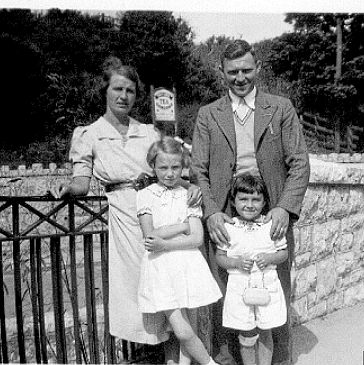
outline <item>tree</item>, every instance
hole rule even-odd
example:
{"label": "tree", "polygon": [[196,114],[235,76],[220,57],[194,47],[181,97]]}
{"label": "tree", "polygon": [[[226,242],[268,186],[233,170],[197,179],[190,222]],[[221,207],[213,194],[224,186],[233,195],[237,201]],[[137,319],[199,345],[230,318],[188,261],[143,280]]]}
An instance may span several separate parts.
{"label": "tree", "polygon": [[[364,96],[359,96],[359,91],[357,83],[353,81],[353,66],[357,67],[357,73],[362,74],[362,62],[353,60],[363,55],[363,31],[364,19],[361,14],[295,14],[291,13],[286,15],[286,21],[294,24],[294,33],[285,34],[273,40],[272,52],[269,57],[269,61],[275,74],[283,77],[292,83],[295,94],[296,101],[300,110],[315,112],[333,118],[337,117],[342,120],[347,118],[355,120],[358,125],[363,117],[360,108],[364,101]],[[337,29],[342,25],[342,41],[337,42]],[[353,49],[353,44],[360,49]],[[342,47],[342,59],[340,55]]]}

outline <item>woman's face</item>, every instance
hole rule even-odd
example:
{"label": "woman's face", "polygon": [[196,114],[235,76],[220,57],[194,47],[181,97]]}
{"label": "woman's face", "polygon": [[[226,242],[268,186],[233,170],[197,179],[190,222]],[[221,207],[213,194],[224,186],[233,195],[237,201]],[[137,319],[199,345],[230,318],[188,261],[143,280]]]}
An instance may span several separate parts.
{"label": "woman's face", "polygon": [[110,79],[110,82],[106,92],[106,98],[107,108],[116,116],[121,116],[128,115],[131,110],[132,109],[136,99],[136,83],[127,78],[118,74],[113,74]]}

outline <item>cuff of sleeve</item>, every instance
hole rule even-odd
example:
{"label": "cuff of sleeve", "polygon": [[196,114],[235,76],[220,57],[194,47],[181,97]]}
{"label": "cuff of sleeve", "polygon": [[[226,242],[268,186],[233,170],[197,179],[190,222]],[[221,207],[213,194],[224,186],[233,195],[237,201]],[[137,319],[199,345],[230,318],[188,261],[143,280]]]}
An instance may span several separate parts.
{"label": "cuff of sleeve", "polygon": [[92,177],[92,169],[82,164],[75,163],[73,166],[73,177],[85,176],[86,177]]}

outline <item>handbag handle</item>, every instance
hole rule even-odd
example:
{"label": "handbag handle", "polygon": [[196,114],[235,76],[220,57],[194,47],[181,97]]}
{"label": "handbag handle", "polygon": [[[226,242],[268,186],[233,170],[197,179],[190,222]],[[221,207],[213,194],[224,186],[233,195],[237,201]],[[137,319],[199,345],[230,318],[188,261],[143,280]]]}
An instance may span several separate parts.
{"label": "handbag handle", "polygon": [[[265,273],[264,271],[260,271],[262,272],[262,288],[267,289],[265,286],[264,277],[265,279]],[[253,274],[249,273],[248,286],[249,287],[251,287],[251,279],[252,275]]]}

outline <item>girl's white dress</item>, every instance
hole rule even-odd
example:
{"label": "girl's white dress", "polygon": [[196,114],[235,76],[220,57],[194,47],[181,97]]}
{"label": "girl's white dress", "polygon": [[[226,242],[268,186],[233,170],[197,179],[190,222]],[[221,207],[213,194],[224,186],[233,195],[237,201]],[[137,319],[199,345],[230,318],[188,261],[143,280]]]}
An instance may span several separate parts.
{"label": "girl's white dress", "polygon": [[[219,288],[211,273],[207,263],[199,248],[182,250],[166,251],[156,253],[145,251],[142,261],[138,293],[138,306],[140,311],[144,313],[152,313],[179,308],[195,308],[215,302],[222,296]],[[169,189],[157,183],[150,186],[138,192],[137,197],[137,215],[152,214],[154,228],[185,222],[187,217],[195,216],[200,218],[202,214],[201,207],[191,208],[187,206],[187,189],[180,187]]]}
{"label": "girl's white dress", "polygon": [[[250,274],[246,272],[235,269],[228,269],[229,274],[223,310],[223,326],[225,327],[248,331],[257,327],[264,330],[281,326],[287,321],[287,311],[285,299],[275,265],[269,265],[262,271],[254,264]],[[227,252],[227,257],[237,257],[246,255],[254,259],[254,256],[260,253],[273,253],[286,248],[287,246],[285,238],[279,241],[272,241],[270,237],[271,221],[266,224],[260,223],[250,223],[242,221],[237,218],[233,218],[235,224],[224,224],[230,237],[229,246],[219,247]],[[250,286],[265,287],[269,290],[271,299],[269,304],[265,306],[254,306],[245,304],[243,298],[244,291],[249,285],[250,280]]]}

